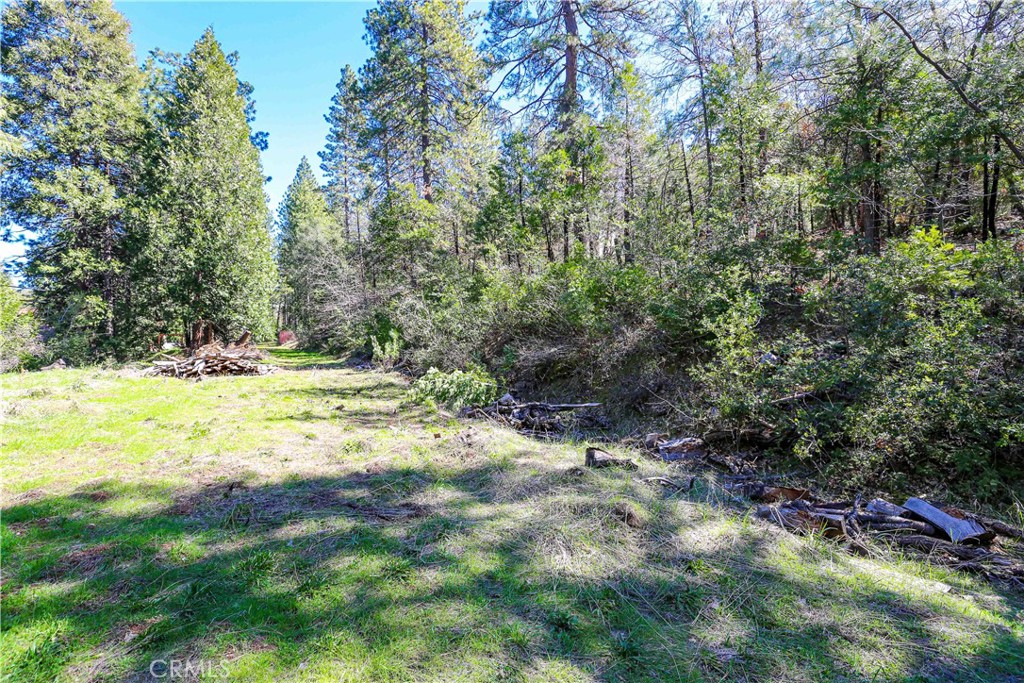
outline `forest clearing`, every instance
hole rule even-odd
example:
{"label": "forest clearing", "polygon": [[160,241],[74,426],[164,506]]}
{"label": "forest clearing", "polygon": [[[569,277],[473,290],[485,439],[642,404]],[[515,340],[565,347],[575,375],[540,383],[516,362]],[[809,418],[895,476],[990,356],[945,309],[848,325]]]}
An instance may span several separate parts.
{"label": "forest clearing", "polygon": [[672,466],[639,457],[639,471],[583,470],[583,444],[534,440],[480,420],[460,421],[408,402],[408,380],[397,374],[355,370],[316,354],[279,350],[272,357],[284,369],[270,376],[213,378],[198,382],[140,376],[139,370],[70,370],[4,377],[7,416],[3,461],[3,671],[11,681],[150,680],[171,662],[216,665],[212,680],[488,681],[943,680],[1012,681],[1024,667],[1024,605],[1020,593],[892,552],[884,559],[858,558],[825,538],[792,536],[733,506],[713,473],[701,472],[691,492],[676,493],[638,483],[638,476],[676,475]]}
{"label": "forest clearing", "polygon": [[0,683],[152,681],[649,681],[1024,682],[1024,0],[393,0],[338,2],[132,2],[128,0],[10,0],[2,6],[0,89]]}

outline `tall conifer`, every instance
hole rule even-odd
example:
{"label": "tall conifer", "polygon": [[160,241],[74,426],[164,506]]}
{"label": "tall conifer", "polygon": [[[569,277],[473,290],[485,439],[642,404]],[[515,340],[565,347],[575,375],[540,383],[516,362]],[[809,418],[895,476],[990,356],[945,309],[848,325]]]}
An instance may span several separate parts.
{"label": "tall conifer", "polygon": [[271,329],[271,305],[276,275],[269,230],[270,217],[263,188],[264,177],[246,114],[247,101],[240,89],[237,75],[210,28],[206,30],[176,73],[171,98],[164,113],[164,136],[158,175],[162,187],[157,202],[162,217],[151,233],[150,248],[157,250],[159,267],[168,277],[165,321],[181,322],[187,341],[199,344],[214,335],[228,338],[244,327],[264,336]]}
{"label": "tall conifer", "polygon": [[3,91],[6,113],[2,126],[5,141],[2,189],[4,198],[3,221],[8,237],[15,226],[30,235],[24,281],[33,289],[36,310],[56,334],[61,355],[83,355],[100,346],[109,348],[119,330],[118,305],[125,297],[125,240],[131,229],[127,218],[136,176],[134,165],[141,130],[140,75],[129,40],[129,25],[108,0],[23,0],[9,4],[3,11]]}

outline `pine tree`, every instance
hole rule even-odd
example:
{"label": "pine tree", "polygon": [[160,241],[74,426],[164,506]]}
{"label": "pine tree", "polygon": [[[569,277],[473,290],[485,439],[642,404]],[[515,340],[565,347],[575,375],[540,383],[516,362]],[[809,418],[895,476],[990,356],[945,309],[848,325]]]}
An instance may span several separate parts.
{"label": "pine tree", "polygon": [[365,118],[359,104],[357,89],[357,73],[347,64],[342,70],[340,79],[328,113],[324,118],[330,126],[325,147],[320,153],[321,167],[326,177],[326,195],[329,207],[344,228],[345,236],[350,237],[354,234],[357,241],[362,239],[362,227],[359,211],[359,201],[363,194],[365,182],[363,169],[364,159],[359,144],[359,136],[365,125]]}
{"label": "pine tree", "polygon": [[331,217],[323,191],[318,182],[307,158],[303,156],[298,166],[293,180],[287,189],[278,210],[278,222],[280,234],[279,250],[283,253],[302,238],[303,231],[314,229],[327,229],[331,222]]}
{"label": "pine tree", "polygon": [[361,279],[350,263],[351,244],[328,207],[324,192],[317,180],[307,159],[303,157],[279,208],[280,238],[278,256],[282,280],[280,319],[311,343],[335,344],[349,332],[366,303]]}
{"label": "pine tree", "polygon": [[118,305],[124,298],[125,237],[132,229],[126,220],[137,176],[133,164],[141,131],[140,75],[129,40],[129,26],[108,0],[21,0],[3,9],[3,89],[6,113],[3,124],[5,155],[2,188],[4,199],[3,221],[9,232],[12,224],[31,232],[25,273],[38,313],[64,343],[59,353],[85,355],[101,346],[109,348],[119,330]]}
{"label": "pine tree", "polygon": [[438,185],[443,185],[446,166],[442,161],[449,144],[467,129],[467,120],[476,113],[483,74],[480,56],[472,45],[473,31],[462,0],[386,0],[366,14],[366,40],[374,54],[361,71],[363,97],[368,109],[368,125],[364,146],[378,150],[376,174],[387,190],[394,180],[415,181],[420,195],[430,203],[436,200]]}
{"label": "pine tree", "polygon": [[166,110],[162,112],[163,142],[157,174],[162,187],[154,202],[159,219],[151,226],[147,248],[158,271],[167,275],[166,297],[162,303],[164,326],[170,329],[172,322],[181,323],[187,343],[199,345],[215,335],[228,339],[245,327],[258,336],[268,334],[272,323],[271,304],[276,274],[269,233],[270,219],[263,187],[264,177],[247,118],[247,99],[240,90],[237,75],[210,28],[206,30],[177,70]]}
{"label": "pine tree", "polygon": [[292,232],[294,228],[306,222],[311,218],[324,219],[330,218],[323,191],[314,173],[308,158],[304,155],[300,160],[292,181],[286,190],[278,210],[278,220],[283,232]]}
{"label": "pine tree", "polygon": [[488,25],[487,48],[492,67],[500,74],[499,85],[509,97],[520,102],[520,110],[544,110],[562,119],[562,126],[569,126],[569,118],[582,108],[582,95],[589,89],[597,89],[608,83],[634,51],[628,37],[646,20],[645,3],[622,0],[582,3],[565,0],[492,0],[487,16]]}

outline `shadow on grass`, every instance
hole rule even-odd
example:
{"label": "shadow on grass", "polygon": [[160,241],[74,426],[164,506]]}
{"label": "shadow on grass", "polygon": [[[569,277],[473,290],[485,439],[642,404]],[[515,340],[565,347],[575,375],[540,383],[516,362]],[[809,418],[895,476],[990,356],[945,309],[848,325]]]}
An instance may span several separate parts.
{"label": "shadow on grass", "polygon": [[[700,529],[701,518],[676,516],[670,498],[608,496],[608,484],[628,484],[628,474],[551,470],[524,478],[525,490],[497,491],[495,483],[512,474],[507,463],[491,461],[444,470],[428,463],[264,485],[227,481],[189,491],[111,481],[67,495],[42,496],[8,508],[3,512],[5,675],[17,681],[154,679],[169,674],[160,662],[180,661],[203,667],[224,662],[245,681],[331,674],[332,680],[606,680],[610,681],[787,680],[860,680],[878,658],[875,680],[1011,680],[1024,669],[1024,642],[1000,624],[982,624],[969,651],[952,651],[943,628],[966,616],[871,585],[832,589],[816,573],[766,563],[771,540],[752,526],[727,544],[704,543],[681,551],[673,539]],[[628,546],[637,550],[636,561],[604,571],[584,570]],[[1007,593],[993,610],[1002,619],[1020,618],[1020,597]],[[635,525],[620,513],[624,501],[649,521]]]}

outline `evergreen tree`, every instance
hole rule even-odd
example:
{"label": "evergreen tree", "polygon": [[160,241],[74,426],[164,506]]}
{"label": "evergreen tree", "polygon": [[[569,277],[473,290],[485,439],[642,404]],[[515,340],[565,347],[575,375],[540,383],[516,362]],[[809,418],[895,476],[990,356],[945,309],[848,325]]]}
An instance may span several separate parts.
{"label": "evergreen tree", "polygon": [[489,26],[487,45],[492,67],[501,75],[499,87],[504,88],[507,96],[520,101],[519,110],[545,111],[563,119],[562,126],[569,125],[565,119],[581,108],[583,93],[590,88],[599,88],[609,81],[634,52],[629,36],[646,20],[646,3],[627,0],[580,3],[567,0],[492,0],[487,16]]}
{"label": "evergreen tree", "polygon": [[68,355],[85,354],[101,346],[109,348],[119,330],[118,303],[125,298],[125,238],[131,230],[127,217],[136,178],[133,162],[141,131],[140,75],[129,40],[129,26],[108,0],[24,0],[7,5],[3,13],[3,90],[6,113],[4,120],[3,220],[9,236],[13,224],[32,234],[27,255],[26,282],[32,289],[36,309],[65,345],[57,351]]}
{"label": "evergreen tree", "polygon": [[[283,282],[282,305],[282,318],[286,324],[303,332],[307,332],[316,328],[324,300],[324,256],[329,256],[330,261],[345,265],[344,245],[321,188],[306,157],[303,157],[279,207],[279,231],[278,260]],[[336,268],[330,268],[331,273],[335,274]]]}
{"label": "evergreen tree", "polygon": [[415,181],[421,197],[432,203],[436,198],[436,185],[443,184],[446,171],[445,152],[455,139],[465,133],[469,119],[476,113],[483,75],[481,59],[472,44],[473,30],[463,1],[427,0],[386,0],[366,14],[366,39],[374,55],[361,70],[363,98],[369,110],[368,147],[379,149],[377,174],[386,188],[396,179]]}
{"label": "evergreen tree", "polygon": [[292,182],[286,190],[278,211],[282,243],[295,240],[303,226],[314,224],[324,224],[331,220],[324,194],[314,174],[307,157],[303,155],[301,159]]}
{"label": "evergreen tree", "polygon": [[287,189],[278,210],[279,244],[279,260],[287,273],[288,254],[301,239],[305,231],[328,229],[332,221],[323,192],[315,176],[307,158],[303,156],[298,166],[293,180]]}
{"label": "evergreen tree", "polygon": [[182,325],[187,343],[200,344],[218,335],[227,339],[246,327],[258,336],[269,334],[271,323],[271,302],[276,276],[269,231],[270,218],[263,189],[264,177],[247,118],[247,99],[240,90],[237,75],[210,28],[206,30],[175,74],[171,97],[162,113],[162,147],[156,175],[162,187],[153,200],[159,219],[150,227],[148,243],[149,261],[167,280],[161,307],[163,325],[169,329],[173,321]]}
{"label": "evergreen tree", "polygon": [[363,194],[365,180],[363,170],[364,159],[359,144],[359,136],[365,125],[365,118],[359,104],[357,89],[357,73],[347,64],[342,70],[340,79],[328,113],[324,118],[330,126],[325,149],[320,152],[321,167],[326,177],[326,195],[329,207],[343,226],[347,238],[354,233],[357,240],[361,239],[362,228],[359,211],[359,202]]}

